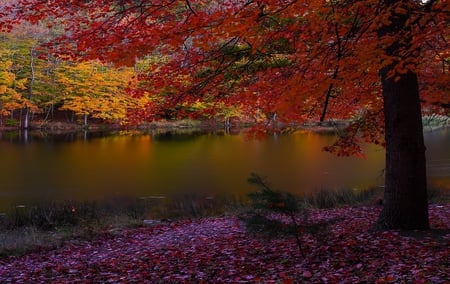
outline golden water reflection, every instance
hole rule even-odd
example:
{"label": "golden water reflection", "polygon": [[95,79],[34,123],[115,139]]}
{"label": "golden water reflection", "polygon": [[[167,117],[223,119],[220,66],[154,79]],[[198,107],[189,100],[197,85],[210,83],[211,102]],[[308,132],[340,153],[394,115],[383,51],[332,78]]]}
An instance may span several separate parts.
{"label": "golden water reflection", "polygon": [[[26,143],[12,143],[4,140],[0,142],[0,206],[25,200],[46,200],[65,199],[88,200],[107,198],[113,196],[136,196],[165,195],[177,193],[193,193],[242,195],[253,189],[245,181],[252,171],[268,177],[275,188],[299,194],[309,191],[325,188],[354,187],[364,187],[383,184],[384,152],[382,148],[372,145],[365,146],[367,159],[352,158],[340,158],[322,151],[322,147],[333,142],[335,137],[331,135],[299,132],[287,135],[275,135],[263,140],[249,140],[243,135],[210,134],[144,133],[117,133],[113,135],[91,139],[75,139],[70,142],[33,141]],[[437,133],[427,134],[427,141],[430,179],[448,186],[450,173],[450,131],[444,130]]]}

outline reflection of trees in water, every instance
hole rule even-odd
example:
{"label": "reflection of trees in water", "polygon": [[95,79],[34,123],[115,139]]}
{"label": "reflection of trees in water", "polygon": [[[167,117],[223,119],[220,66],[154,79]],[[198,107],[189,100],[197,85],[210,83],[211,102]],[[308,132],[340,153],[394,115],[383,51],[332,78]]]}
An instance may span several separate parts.
{"label": "reflection of trees in water", "polygon": [[45,130],[14,130],[0,131],[0,142],[8,142],[14,144],[25,144],[33,142],[52,143],[58,143],[73,142],[81,140],[86,141],[101,138],[120,136],[134,136],[147,135],[151,136],[154,141],[173,141],[177,142],[192,141],[203,135],[225,136],[228,135],[239,135],[242,133],[241,129],[234,129],[231,131],[228,129],[205,129],[191,128],[185,129],[181,128],[173,129],[169,128],[163,129],[137,130],[80,130],[76,131],[70,130],[53,130],[49,131]]}
{"label": "reflection of trees in water", "polygon": [[234,129],[232,130],[224,128],[226,129],[212,129],[208,130],[194,129],[163,129],[151,130],[148,134],[156,141],[180,141],[178,142],[194,140],[203,135],[223,136],[230,135],[241,135],[241,129]]}
{"label": "reflection of trees in water", "polygon": [[49,132],[37,130],[16,130],[12,131],[6,131],[0,132],[0,142],[7,142],[13,144],[25,144],[37,142],[46,144],[61,143],[73,142],[81,140],[87,141],[93,139],[102,138],[110,136],[117,135],[117,133],[108,131],[89,131],[85,130],[75,131],[61,131],[49,133]]}

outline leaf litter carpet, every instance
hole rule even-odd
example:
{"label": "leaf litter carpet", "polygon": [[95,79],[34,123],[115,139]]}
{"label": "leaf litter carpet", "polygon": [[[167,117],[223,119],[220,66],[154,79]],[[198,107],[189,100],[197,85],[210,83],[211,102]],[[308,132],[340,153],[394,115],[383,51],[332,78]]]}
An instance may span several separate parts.
{"label": "leaf litter carpet", "polygon": [[430,205],[431,231],[406,233],[397,231],[371,232],[370,227],[375,221],[380,209],[376,207],[350,207],[322,210],[311,210],[308,218],[310,222],[331,222],[327,232],[318,235],[302,234],[302,240],[306,258],[301,256],[294,238],[289,236],[269,238],[247,233],[244,225],[235,216],[215,217],[192,220],[184,220],[156,226],[122,230],[118,233],[106,235],[92,241],[71,241],[57,249],[37,252],[18,257],[11,257],[0,260],[0,283],[362,283],[450,283],[450,250],[450,204]]}

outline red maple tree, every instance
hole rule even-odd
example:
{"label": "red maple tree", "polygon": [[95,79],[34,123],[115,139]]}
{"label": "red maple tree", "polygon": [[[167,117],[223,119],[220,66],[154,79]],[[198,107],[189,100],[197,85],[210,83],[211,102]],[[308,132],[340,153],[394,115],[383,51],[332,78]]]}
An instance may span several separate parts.
{"label": "red maple tree", "polygon": [[[386,145],[386,176],[384,206],[376,225],[377,228],[425,229],[429,227],[427,197],[425,154],[421,117],[424,110],[448,114],[449,100],[449,1],[383,0],[356,1],[234,0],[121,0],[114,1],[92,0],[51,1],[35,0],[13,0],[2,9],[10,22],[18,19],[35,22],[45,19],[65,26],[65,32],[49,45],[56,54],[87,59],[98,59],[122,65],[133,65],[136,59],[151,55],[165,58],[150,66],[142,78],[142,88],[160,98],[157,102],[142,111],[141,116],[154,116],[157,111],[195,102],[215,102],[227,105],[243,105],[249,115],[260,115],[286,122],[325,121],[327,117],[335,119],[349,119],[353,122],[342,137],[326,150],[343,155],[361,155],[359,145],[362,141]],[[4,29],[9,27],[8,21],[4,19]]]}

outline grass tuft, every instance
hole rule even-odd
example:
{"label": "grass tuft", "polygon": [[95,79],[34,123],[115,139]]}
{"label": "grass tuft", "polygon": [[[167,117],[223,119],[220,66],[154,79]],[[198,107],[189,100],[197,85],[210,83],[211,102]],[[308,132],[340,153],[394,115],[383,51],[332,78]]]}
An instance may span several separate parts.
{"label": "grass tuft", "polygon": [[358,189],[344,188],[338,190],[322,189],[313,193],[307,195],[303,197],[305,203],[312,207],[321,209],[338,207],[346,205],[354,205],[368,203],[375,203],[375,200],[381,198],[382,194],[382,189],[378,188]]}

